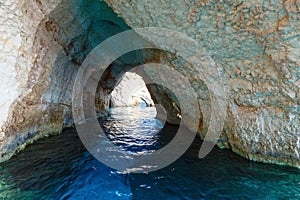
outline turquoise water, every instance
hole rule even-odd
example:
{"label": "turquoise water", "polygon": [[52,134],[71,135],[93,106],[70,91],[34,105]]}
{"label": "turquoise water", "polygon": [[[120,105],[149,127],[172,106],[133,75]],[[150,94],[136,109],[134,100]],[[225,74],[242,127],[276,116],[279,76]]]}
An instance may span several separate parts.
{"label": "turquoise water", "polygon": [[[197,156],[201,141],[197,138],[184,156],[166,168],[147,174],[122,174],[98,162],[86,151],[74,129],[67,129],[60,135],[41,140],[30,146],[24,151],[5,163],[0,164],[0,199],[107,199],[150,199],[258,199],[300,199],[300,170],[288,167],[255,163],[242,158],[232,153],[228,150],[222,150],[215,148],[206,158],[199,160]],[[159,148],[167,143],[175,134],[177,126],[166,126],[161,132],[162,124],[155,119],[155,111],[151,108],[137,108],[125,109],[112,109],[110,117],[102,122],[110,139],[117,145],[121,145],[129,151],[141,153]]]}

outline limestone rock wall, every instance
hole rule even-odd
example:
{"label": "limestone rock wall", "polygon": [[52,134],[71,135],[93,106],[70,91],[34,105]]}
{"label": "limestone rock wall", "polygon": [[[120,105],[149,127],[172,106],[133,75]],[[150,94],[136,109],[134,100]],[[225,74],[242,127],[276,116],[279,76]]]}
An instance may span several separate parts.
{"label": "limestone rock wall", "polygon": [[[30,0],[26,1],[0,1],[0,29],[1,33],[0,40],[0,60],[0,104],[1,108],[0,121],[0,161],[7,160],[16,152],[23,149],[27,144],[41,137],[59,133],[63,127],[72,126],[71,111],[71,99],[73,86],[77,72],[83,60],[90,51],[101,42],[110,36],[129,28],[122,19],[118,18],[105,2],[96,0],[87,1],[83,0],[60,1],[38,0]],[[109,93],[108,89],[100,88],[98,94],[105,100]],[[113,82],[117,82],[113,77],[109,77]]]}
{"label": "limestone rock wall", "polygon": [[[30,127],[27,121],[33,112],[37,110],[37,116],[40,109],[37,109],[36,102],[40,99],[32,99],[30,94],[34,93],[34,84],[38,80],[30,74],[34,71],[39,71],[34,64],[38,59],[37,55],[32,51],[33,44],[36,38],[35,32],[38,27],[40,22],[60,1],[51,2],[45,1],[42,5],[41,2],[28,1],[24,2],[20,1],[1,1],[0,5],[1,19],[0,17],[1,34],[0,45],[1,43],[0,59],[1,57],[0,66],[1,74],[0,83],[0,104],[1,108],[0,125],[1,136],[0,147],[0,160],[9,158],[14,150],[23,148],[23,145],[28,138],[31,132],[37,132],[36,127],[38,124],[34,116]],[[44,82],[48,81],[45,78]],[[22,124],[21,127],[17,125]]]}
{"label": "limestone rock wall", "polygon": [[[300,0],[264,1],[243,1],[239,0],[229,1],[212,1],[208,0],[198,1],[193,0],[185,1],[162,0],[152,1],[127,0],[123,1],[106,0],[115,11],[132,27],[161,27],[168,28],[182,32],[198,41],[200,45],[208,51],[218,66],[222,66],[229,106],[227,111],[228,117],[222,137],[223,142],[218,145],[230,147],[233,151],[250,159],[265,162],[300,166],[300,106],[300,70],[299,66],[300,54]],[[185,69],[178,60],[164,58],[163,61],[172,65],[178,69]],[[205,123],[203,127],[208,127]]]}
{"label": "limestone rock wall", "polygon": [[22,42],[21,39],[21,29],[22,24],[20,7],[20,3],[17,1],[8,1],[0,3],[0,14],[1,15],[0,22],[1,27],[0,46],[1,49],[0,54],[0,71],[1,75],[0,84],[0,105],[1,109],[0,122],[0,127],[2,127],[3,123],[6,119],[8,115],[10,105],[18,96],[18,89],[19,85],[16,79],[17,72],[14,67],[16,63],[17,58],[20,54],[18,49],[20,48]]}

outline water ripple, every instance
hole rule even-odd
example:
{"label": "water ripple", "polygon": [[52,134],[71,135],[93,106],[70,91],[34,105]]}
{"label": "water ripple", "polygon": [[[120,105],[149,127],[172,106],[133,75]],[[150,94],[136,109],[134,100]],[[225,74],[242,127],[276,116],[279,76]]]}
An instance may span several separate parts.
{"label": "water ripple", "polygon": [[[128,199],[147,200],[160,199],[169,200],[179,199],[203,199],[207,200],[218,199],[265,199],[269,200],[278,199],[300,199],[300,170],[294,168],[256,163],[244,159],[227,150],[221,150],[216,148],[204,159],[198,159],[198,152],[202,142],[197,137],[189,150],[178,160],[166,168],[146,174],[123,174],[108,167],[95,160],[85,149],[74,129],[67,129],[63,134],[40,140],[7,162],[0,164],[0,199],[15,200],[48,199],[86,199],[123,200]],[[167,126],[160,130],[162,125],[155,118],[155,110],[146,110],[135,108],[131,109],[119,108],[111,111],[110,117],[101,121],[107,130],[107,136],[117,145],[121,145],[133,154],[150,152],[166,144],[172,138],[178,127],[172,126]]]}

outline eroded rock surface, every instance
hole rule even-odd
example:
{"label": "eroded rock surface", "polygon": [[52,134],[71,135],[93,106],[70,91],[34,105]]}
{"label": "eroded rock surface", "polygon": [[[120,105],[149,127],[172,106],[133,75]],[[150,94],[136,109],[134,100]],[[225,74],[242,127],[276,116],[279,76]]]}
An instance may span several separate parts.
{"label": "eroded rock surface", "polygon": [[[299,66],[300,52],[300,1],[296,0],[270,1],[193,1],[175,1],[171,0],[157,1],[147,1],[129,0],[121,1],[107,0],[114,10],[133,28],[146,27],[163,27],[179,31],[198,41],[201,46],[207,50],[218,66],[223,67],[223,77],[225,81],[229,104],[227,112],[228,117],[224,130],[223,139],[228,141],[219,145],[230,147],[234,152],[253,160],[274,163],[300,166],[299,154],[300,150],[300,95],[300,70]],[[177,60],[171,57],[163,60],[178,69],[188,69]]]}
{"label": "eroded rock surface", "polygon": [[[123,21],[115,15],[105,2],[96,0],[91,1],[77,0],[66,1],[30,0],[28,1],[5,1],[0,3],[1,15],[0,19],[1,31],[1,37],[0,41],[1,47],[0,104],[1,108],[0,127],[1,136],[0,149],[0,161],[7,160],[17,151],[21,150],[29,143],[41,137],[61,132],[63,127],[68,127],[72,125],[71,112],[71,102],[73,86],[78,69],[88,53],[97,45],[110,36],[130,28]],[[108,108],[110,90],[114,88],[100,88],[97,94],[101,96],[98,107],[102,109]],[[106,78],[117,82],[112,75]],[[130,62],[134,63],[136,58],[131,56]],[[121,64],[115,67],[122,68]],[[122,73],[117,74],[120,78]]]}

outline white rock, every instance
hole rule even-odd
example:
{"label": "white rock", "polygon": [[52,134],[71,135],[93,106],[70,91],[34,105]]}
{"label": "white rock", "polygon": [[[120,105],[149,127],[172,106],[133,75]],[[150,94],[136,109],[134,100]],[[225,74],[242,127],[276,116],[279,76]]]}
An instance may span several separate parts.
{"label": "white rock", "polygon": [[144,102],[148,105],[154,105],[153,100],[152,102],[151,96],[144,82],[142,77],[134,73],[128,72],[123,76],[123,77],[120,83],[115,88],[111,94],[111,101],[112,107],[124,107],[135,106],[140,104]]}

